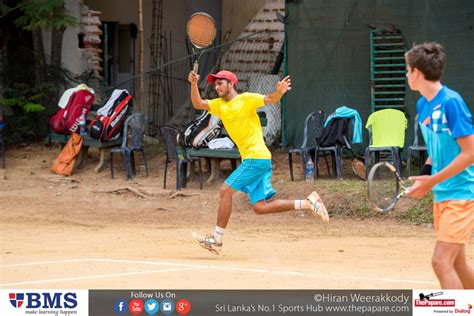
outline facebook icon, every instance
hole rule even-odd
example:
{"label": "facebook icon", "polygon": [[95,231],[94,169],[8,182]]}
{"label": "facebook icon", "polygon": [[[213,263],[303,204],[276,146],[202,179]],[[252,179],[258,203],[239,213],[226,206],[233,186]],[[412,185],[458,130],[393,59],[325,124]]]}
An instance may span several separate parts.
{"label": "facebook icon", "polygon": [[127,302],[123,300],[118,300],[114,305],[114,309],[117,314],[123,314],[127,313],[128,309],[127,306]]}

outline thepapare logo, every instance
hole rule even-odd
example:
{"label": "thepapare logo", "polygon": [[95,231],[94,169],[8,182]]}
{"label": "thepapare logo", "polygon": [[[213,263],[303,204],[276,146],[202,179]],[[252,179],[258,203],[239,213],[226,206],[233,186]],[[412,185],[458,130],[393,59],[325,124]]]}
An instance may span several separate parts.
{"label": "thepapare logo", "polygon": [[23,304],[24,300],[24,294],[22,293],[9,293],[9,299],[12,306],[16,308],[20,308]]}
{"label": "thepapare logo", "polygon": [[76,308],[78,304],[77,299],[77,294],[72,292],[62,293],[42,293],[28,292],[26,293],[9,293],[10,303],[16,308],[20,308],[23,304],[24,301],[26,301],[25,309],[46,308],[67,308],[71,309]]}

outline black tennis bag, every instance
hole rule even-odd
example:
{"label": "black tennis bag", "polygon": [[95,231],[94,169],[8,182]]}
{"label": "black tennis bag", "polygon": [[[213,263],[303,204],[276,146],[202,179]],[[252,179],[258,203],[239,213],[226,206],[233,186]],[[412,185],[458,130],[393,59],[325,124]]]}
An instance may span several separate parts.
{"label": "black tennis bag", "polygon": [[317,142],[320,147],[345,146],[346,144],[344,138],[349,139],[349,128],[350,118],[333,118],[323,130],[321,135],[317,138]]}
{"label": "black tennis bag", "polygon": [[187,147],[193,147],[195,148],[206,147],[210,141],[220,136],[222,131],[222,124],[220,120],[217,116],[213,115],[206,111],[205,111],[193,121],[187,124],[184,129],[182,133],[181,142]]}

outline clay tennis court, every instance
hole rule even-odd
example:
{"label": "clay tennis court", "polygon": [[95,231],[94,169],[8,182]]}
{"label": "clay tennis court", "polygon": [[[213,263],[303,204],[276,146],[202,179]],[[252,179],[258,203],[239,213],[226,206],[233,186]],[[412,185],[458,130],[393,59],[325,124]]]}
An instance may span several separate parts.
{"label": "clay tennis court", "polygon": [[[438,288],[438,283],[432,271],[430,261],[435,239],[431,225],[402,224],[390,216],[362,219],[338,216],[336,210],[350,203],[364,203],[357,197],[334,195],[331,189],[335,186],[362,187],[355,177],[342,181],[329,179],[319,180],[312,185],[299,181],[290,183],[285,153],[274,153],[274,185],[281,197],[292,198],[303,197],[314,188],[321,194],[329,209],[335,213],[330,223],[324,224],[311,216],[301,217],[292,212],[273,215],[258,216],[252,212],[245,196],[237,194],[234,199],[234,210],[224,238],[224,247],[221,256],[215,256],[198,247],[191,238],[192,231],[210,232],[215,224],[218,182],[199,191],[197,181],[191,181],[183,196],[170,197],[174,191],[162,189],[163,173],[163,154],[149,153],[150,174],[148,178],[139,176],[130,182],[126,181],[122,171],[118,169],[115,179],[111,179],[108,171],[97,174],[93,171],[99,153],[93,152],[86,167],[69,179],[49,173],[49,167],[60,150],[37,145],[8,150],[6,180],[0,180],[1,288],[148,289],[328,289],[338,288],[357,289],[395,289]],[[466,250],[470,264],[474,259],[474,250],[471,243]],[[174,177],[172,169],[169,188],[173,189]]]}

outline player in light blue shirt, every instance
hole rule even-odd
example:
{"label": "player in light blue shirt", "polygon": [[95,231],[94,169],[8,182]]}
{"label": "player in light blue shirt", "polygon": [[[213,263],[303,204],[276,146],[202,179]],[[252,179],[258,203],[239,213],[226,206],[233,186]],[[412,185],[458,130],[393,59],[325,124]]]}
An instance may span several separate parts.
{"label": "player in light blue shirt", "polygon": [[412,90],[419,91],[422,96],[417,104],[418,122],[427,146],[429,157],[426,165],[432,165],[431,171],[423,173],[426,175],[409,178],[414,182],[408,195],[417,198],[425,196],[431,189],[434,193],[433,214],[437,240],[432,259],[432,266],[442,288],[447,289],[474,289],[474,268],[467,263],[465,252],[465,246],[469,241],[474,225],[474,132],[471,113],[461,96],[440,82],[442,77],[445,64],[445,55],[444,48],[439,44],[434,42],[416,45],[405,54],[407,66],[407,77],[409,85]]}

